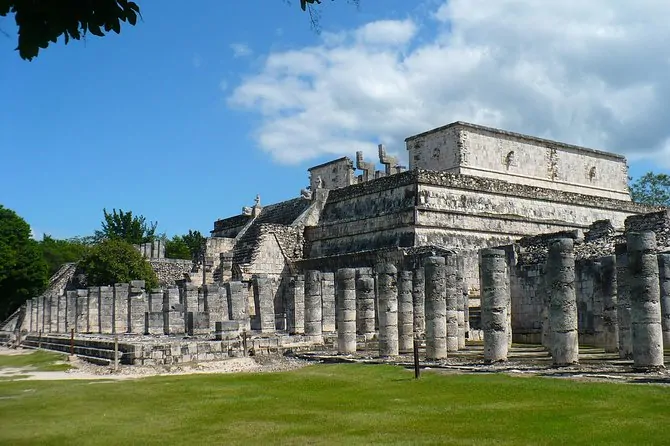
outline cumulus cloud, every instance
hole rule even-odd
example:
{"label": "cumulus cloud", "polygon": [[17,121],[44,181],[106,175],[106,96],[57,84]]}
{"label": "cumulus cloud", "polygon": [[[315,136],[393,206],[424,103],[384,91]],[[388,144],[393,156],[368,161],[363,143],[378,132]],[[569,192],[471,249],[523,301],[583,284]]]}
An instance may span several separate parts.
{"label": "cumulus cloud", "polygon": [[336,33],[324,33],[316,45],[268,54],[260,71],[245,79],[229,96],[229,105],[258,113],[263,117],[256,133],[259,146],[280,162],[297,163],[327,154],[340,155],[362,150],[373,154],[377,143],[385,143],[391,151],[405,156],[403,138],[457,120],[461,120],[621,153],[632,159],[651,159],[670,169],[670,105],[665,99],[670,93],[670,29],[665,20],[670,14],[670,3],[662,0],[642,0],[635,2],[614,2],[606,0],[449,0],[428,15],[410,20],[381,20]]}
{"label": "cumulus cloud", "polygon": [[234,43],[230,45],[230,47],[233,52],[234,57],[238,58],[239,57],[243,57],[251,55],[253,52],[249,46],[247,44],[243,43]]}

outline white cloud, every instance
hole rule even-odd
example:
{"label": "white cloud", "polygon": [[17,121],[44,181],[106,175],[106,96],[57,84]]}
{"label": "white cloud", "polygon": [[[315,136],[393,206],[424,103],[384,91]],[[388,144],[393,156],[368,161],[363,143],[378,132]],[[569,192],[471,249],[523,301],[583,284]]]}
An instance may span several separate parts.
{"label": "white cloud", "polygon": [[410,20],[399,21],[397,20],[382,20],[369,23],[359,28],[356,32],[356,36],[360,44],[377,44],[400,45],[407,43],[416,34],[417,28],[415,23]]}
{"label": "white cloud", "polygon": [[362,148],[373,156],[377,142],[385,143],[391,151],[405,156],[403,138],[459,119],[625,154],[631,159],[651,158],[670,169],[670,104],[664,99],[670,95],[670,29],[665,21],[670,14],[670,3],[660,0],[643,0],[636,2],[615,2],[604,0],[451,0],[420,20],[380,20],[349,31],[323,34],[318,45],[269,54],[260,72],[248,78],[230,94],[229,104],[258,112],[264,120],[257,130],[258,145],[280,162],[299,162],[326,154],[351,155]]}
{"label": "white cloud", "polygon": [[237,57],[241,57],[250,56],[253,52],[252,50],[247,44],[243,43],[234,43],[230,45],[230,47],[233,52],[234,57],[239,58]]}

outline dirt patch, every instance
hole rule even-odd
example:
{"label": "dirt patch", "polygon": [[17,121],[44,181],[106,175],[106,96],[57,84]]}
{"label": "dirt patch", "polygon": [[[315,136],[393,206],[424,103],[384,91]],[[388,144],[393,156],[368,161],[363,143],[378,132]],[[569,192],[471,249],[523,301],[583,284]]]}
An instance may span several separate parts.
{"label": "dirt patch", "polygon": [[[0,368],[0,378],[4,381],[13,380],[119,380],[136,379],[153,376],[199,374],[236,373],[265,373],[291,370],[303,367],[309,363],[300,359],[285,357],[252,357],[232,358],[220,361],[197,362],[166,366],[134,366],[120,365],[117,370],[110,366],[101,366],[92,364],[75,357],[70,357],[68,362],[73,368],[66,371],[36,371],[29,367],[13,368]],[[15,349],[0,348],[0,355],[16,355],[29,354],[35,350],[27,349]]]}

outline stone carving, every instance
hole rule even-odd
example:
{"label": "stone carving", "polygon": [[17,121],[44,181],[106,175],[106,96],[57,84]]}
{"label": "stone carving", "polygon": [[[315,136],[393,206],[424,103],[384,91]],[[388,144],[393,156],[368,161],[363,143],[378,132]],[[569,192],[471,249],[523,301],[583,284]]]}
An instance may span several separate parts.
{"label": "stone carving", "polygon": [[358,150],[356,153],[356,169],[363,171],[362,177],[362,181],[365,182],[369,181],[374,178],[375,171],[375,167],[374,163],[366,162],[364,161],[363,152]]}
{"label": "stone carving", "polygon": [[516,165],[516,156],[514,151],[509,151],[505,157],[504,162],[504,163],[507,169],[511,167]]}
{"label": "stone carving", "polygon": [[378,146],[378,151],[380,163],[385,166],[385,172],[386,176],[391,175],[398,172],[398,158],[388,155],[387,155],[385,147],[381,143]]}
{"label": "stone carving", "polygon": [[317,176],[315,184],[315,188],[318,189],[324,188],[323,187],[323,180],[321,176]]}
{"label": "stone carving", "polygon": [[300,193],[301,197],[302,198],[311,200],[312,198],[312,192],[309,186],[308,188],[301,189]]}
{"label": "stone carving", "polygon": [[246,206],[242,208],[242,214],[246,216],[251,216],[252,214],[252,207]]}

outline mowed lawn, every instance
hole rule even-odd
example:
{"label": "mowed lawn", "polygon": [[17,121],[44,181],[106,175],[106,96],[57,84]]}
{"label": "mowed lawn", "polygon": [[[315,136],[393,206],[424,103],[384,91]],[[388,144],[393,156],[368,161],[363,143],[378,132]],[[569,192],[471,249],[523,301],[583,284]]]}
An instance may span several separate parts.
{"label": "mowed lawn", "polygon": [[414,380],[412,372],[391,366],[342,364],[338,365],[315,365],[291,372],[256,374],[200,375],[147,378],[133,381],[52,381],[0,382],[0,445],[98,445],[155,444],[166,445],[367,444],[434,444],[583,445],[604,444],[638,445],[670,443],[670,389],[661,386],[590,383],[548,378],[516,378],[500,375],[443,375],[425,372],[419,381]]}

